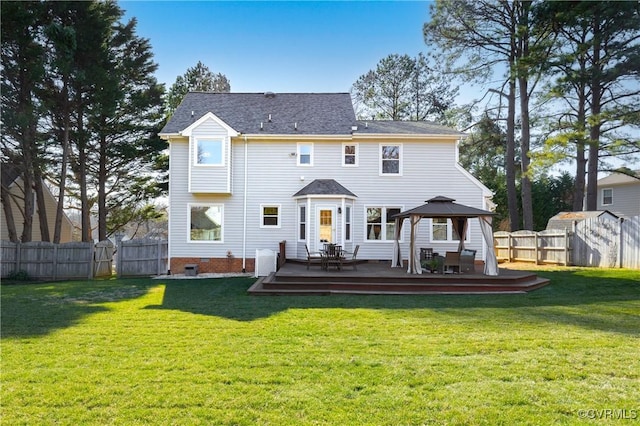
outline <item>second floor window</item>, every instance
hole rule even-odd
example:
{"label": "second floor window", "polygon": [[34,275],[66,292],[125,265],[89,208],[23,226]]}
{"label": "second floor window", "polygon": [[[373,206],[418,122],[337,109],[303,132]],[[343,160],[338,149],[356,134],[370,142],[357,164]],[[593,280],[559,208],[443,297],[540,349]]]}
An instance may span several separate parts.
{"label": "second floor window", "polygon": [[223,141],[218,139],[198,139],[196,142],[195,165],[217,166],[224,165],[224,148]]}
{"label": "second floor window", "polygon": [[358,157],[357,159],[358,151],[358,144],[343,144],[343,150],[342,165],[345,166],[354,167],[358,165]]}
{"label": "second floor window", "polygon": [[610,188],[606,189],[602,189],[602,205],[609,205],[613,204],[613,190]]}
{"label": "second floor window", "polygon": [[380,145],[380,175],[402,175],[401,165],[402,145]]}
{"label": "second floor window", "polygon": [[298,165],[309,166],[313,166],[313,144],[309,143],[299,143],[297,147],[297,153]]}

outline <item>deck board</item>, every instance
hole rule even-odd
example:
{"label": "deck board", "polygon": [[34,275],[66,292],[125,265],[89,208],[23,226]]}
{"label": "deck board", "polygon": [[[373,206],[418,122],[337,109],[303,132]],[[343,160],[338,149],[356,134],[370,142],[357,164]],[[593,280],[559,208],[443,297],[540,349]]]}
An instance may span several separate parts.
{"label": "deck board", "polygon": [[390,262],[362,262],[357,265],[357,270],[351,267],[340,270],[332,269],[326,271],[313,264],[308,270],[305,262],[288,261],[276,272],[266,277],[261,278],[248,290],[249,294],[257,295],[314,294],[322,295],[335,294],[488,294],[523,293],[548,285],[549,280],[538,277],[534,272],[499,269],[499,276],[488,276],[483,274],[478,264],[475,273],[453,274],[408,274],[405,268],[391,268]]}

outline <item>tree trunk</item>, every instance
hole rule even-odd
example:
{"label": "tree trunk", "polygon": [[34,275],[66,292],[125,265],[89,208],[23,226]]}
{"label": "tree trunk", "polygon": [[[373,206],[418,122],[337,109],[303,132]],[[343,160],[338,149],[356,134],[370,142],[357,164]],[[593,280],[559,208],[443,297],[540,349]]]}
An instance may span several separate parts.
{"label": "tree trunk", "polygon": [[70,111],[68,95],[68,76],[65,76],[63,80],[62,100],[63,104],[63,123],[62,146],[61,173],[58,190],[58,196],[55,221],[53,242],[59,245],[61,238],[62,221],[64,216],[64,200],[66,189],[66,185],[69,151],[70,117]]}
{"label": "tree trunk", "polygon": [[107,237],[107,217],[106,194],[106,182],[108,177],[107,166],[107,151],[106,147],[107,143],[105,135],[100,135],[99,162],[98,189],[98,227],[99,241],[104,241]]}
{"label": "tree trunk", "polygon": [[587,160],[585,156],[585,148],[584,131],[586,127],[585,111],[586,103],[585,87],[582,83],[579,92],[577,121],[576,125],[578,126],[579,136],[576,141],[576,172],[573,196],[573,211],[582,211],[584,206],[585,186],[585,179]]}
{"label": "tree trunk", "polygon": [[84,128],[84,112],[82,103],[81,90],[78,90],[78,120],[77,124],[78,136],[78,172],[77,179],[80,187],[81,211],[81,242],[88,242],[92,241],[91,234],[90,209],[90,205],[88,197],[87,166],[87,140]]}
{"label": "tree trunk", "polygon": [[587,189],[586,210],[590,211],[597,210],[597,185],[599,164],[599,144],[601,121],[600,114],[601,110],[602,90],[601,78],[602,66],[600,63],[601,37],[601,27],[596,17],[593,24],[593,58],[592,60],[593,66],[598,69],[592,72],[592,76],[590,84],[591,98],[591,123],[589,139],[589,152],[587,170]]}
{"label": "tree trunk", "polygon": [[518,230],[519,226],[519,216],[517,200],[515,157],[515,107],[516,103],[515,94],[515,81],[511,79],[509,80],[508,104],[506,139],[505,162],[505,169],[507,192],[507,201],[509,213],[509,225],[512,232]]}
{"label": "tree trunk", "polygon": [[19,242],[13,213],[12,202],[12,197],[10,193],[9,188],[2,185],[0,189],[0,200],[2,204],[4,212],[7,229],[7,236],[11,242],[15,243]]}
{"label": "tree trunk", "polygon": [[42,173],[39,168],[34,168],[34,186],[36,197],[38,217],[40,232],[40,241],[51,242],[50,236],[45,197],[45,191]]}

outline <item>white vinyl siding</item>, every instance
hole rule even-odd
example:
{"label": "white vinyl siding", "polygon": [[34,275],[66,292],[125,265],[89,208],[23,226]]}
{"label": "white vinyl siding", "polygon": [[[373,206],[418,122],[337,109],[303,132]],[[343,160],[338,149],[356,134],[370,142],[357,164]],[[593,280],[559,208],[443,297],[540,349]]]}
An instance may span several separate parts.
{"label": "white vinyl siding", "polygon": [[[455,166],[455,142],[446,141],[402,142],[402,177],[392,179],[379,175],[380,140],[357,139],[358,167],[343,167],[344,144],[351,144],[342,140],[311,139],[307,144],[313,144],[313,167],[299,167],[296,154],[299,140],[279,141],[256,141],[249,138],[247,149],[247,220],[245,256],[253,259],[256,249],[269,249],[277,251],[279,242],[286,240],[287,258],[301,258],[305,256],[304,243],[311,244],[315,234],[316,208],[318,204],[342,207],[342,214],[336,214],[337,242],[344,243],[347,250],[353,250],[356,244],[360,245],[359,258],[386,260],[391,258],[390,244],[366,240],[366,207],[400,207],[407,209],[422,205],[427,199],[440,195],[449,196],[459,203],[483,208],[483,194],[480,188]],[[233,172],[230,187],[231,193],[190,193],[188,189],[190,152],[188,138],[172,140],[170,144],[170,257],[225,257],[228,250],[238,259],[243,255],[243,207],[245,156],[244,139],[233,138],[227,157],[230,161],[224,169],[230,168]],[[224,204],[224,244],[190,244],[185,237],[188,233],[187,207],[188,203]],[[347,210],[341,199],[297,200],[292,196],[315,179],[334,179],[356,195],[353,200],[348,200],[351,210],[351,242],[347,238],[344,220]],[[418,228],[417,247],[433,247],[435,252],[443,252],[457,249],[457,242],[431,243],[431,222],[423,218]],[[260,226],[262,205],[279,205],[279,228],[264,228]],[[470,219],[471,244],[467,248],[482,250],[482,236],[476,219]],[[410,224],[405,220],[402,230],[401,250],[405,259],[408,252]],[[302,240],[300,214],[300,206],[305,206],[306,221],[304,227],[311,240]]]}

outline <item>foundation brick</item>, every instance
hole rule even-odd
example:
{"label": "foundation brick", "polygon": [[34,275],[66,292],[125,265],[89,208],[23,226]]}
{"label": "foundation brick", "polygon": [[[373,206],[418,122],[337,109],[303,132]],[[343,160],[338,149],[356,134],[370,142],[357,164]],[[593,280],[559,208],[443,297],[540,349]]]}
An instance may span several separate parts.
{"label": "foundation brick", "polygon": [[[217,273],[242,272],[242,259],[233,257],[229,258],[205,258],[183,257],[171,258],[170,263],[170,270],[172,274],[184,274],[186,264],[194,264],[198,265],[198,273]],[[247,258],[245,261],[246,272],[255,272],[255,259],[251,258]]]}

